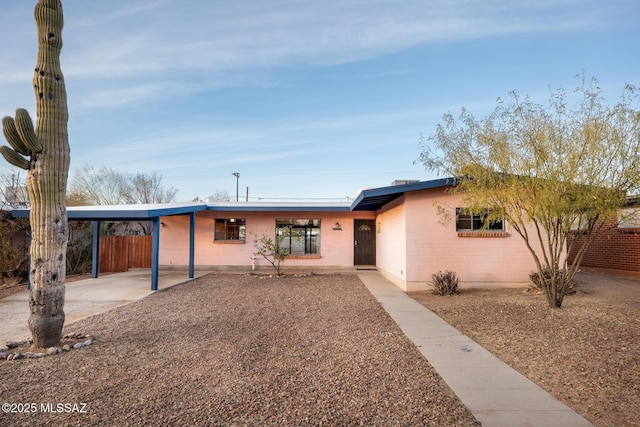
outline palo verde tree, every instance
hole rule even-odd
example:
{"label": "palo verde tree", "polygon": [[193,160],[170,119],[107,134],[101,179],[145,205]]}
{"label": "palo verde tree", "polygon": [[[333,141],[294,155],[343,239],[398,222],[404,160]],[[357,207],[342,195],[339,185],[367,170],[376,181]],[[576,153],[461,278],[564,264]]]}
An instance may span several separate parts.
{"label": "palo verde tree", "polygon": [[[463,194],[463,202],[470,211],[487,216],[485,223],[504,219],[524,241],[532,256],[550,308],[559,308],[587,250],[604,223],[625,204],[627,195],[637,194],[640,184],[640,111],[635,87],[627,85],[615,105],[606,104],[595,78],[587,83],[582,75],[582,85],[575,91],[577,101],[569,105],[568,97],[564,90],[551,91],[548,105],[541,105],[512,92],[508,101],[499,100],[494,112],[478,120],[465,108],[457,118],[448,113],[431,136],[422,142],[422,152],[419,159],[428,170],[447,173],[456,178],[458,184],[452,191]],[[584,233],[586,243],[580,248],[567,247],[567,238],[570,232]],[[566,253],[576,252],[574,262],[569,266]]]}
{"label": "palo verde tree", "polygon": [[38,35],[38,50],[33,82],[36,98],[36,124],[35,129],[27,110],[18,109],[14,118],[6,116],[3,120],[3,132],[10,146],[0,146],[0,151],[7,161],[13,165],[28,171],[27,187],[31,204],[30,221],[32,236],[30,248],[31,264],[30,316],[28,322],[32,334],[34,347],[47,347],[57,344],[60,340],[65,317],[63,309],[65,298],[65,263],[68,227],[65,198],[70,158],[67,127],[68,117],[66,90],[60,64],[60,54],[62,45],[63,12],[61,0],[38,0],[34,12]]}

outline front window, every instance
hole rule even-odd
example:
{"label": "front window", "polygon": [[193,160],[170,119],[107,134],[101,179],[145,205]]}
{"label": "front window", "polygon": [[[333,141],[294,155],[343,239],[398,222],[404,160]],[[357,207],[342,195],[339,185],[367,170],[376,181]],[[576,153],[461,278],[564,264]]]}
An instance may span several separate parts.
{"label": "front window", "polygon": [[504,220],[496,220],[488,221],[488,213],[480,214],[471,212],[463,208],[456,208],[456,231],[481,231],[485,230],[496,231],[504,231]]}
{"label": "front window", "polygon": [[237,241],[245,241],[246,235],[246,223],[245,219],[237,218],[225,218],[221,219],[215,219],[215,230],[214,239],[220,241],[230,240]]}
{"label": "front window", "polygon": [[279,250],[288,254],[293,255],[320,254],[320,219],[276,219],[276,233]]}

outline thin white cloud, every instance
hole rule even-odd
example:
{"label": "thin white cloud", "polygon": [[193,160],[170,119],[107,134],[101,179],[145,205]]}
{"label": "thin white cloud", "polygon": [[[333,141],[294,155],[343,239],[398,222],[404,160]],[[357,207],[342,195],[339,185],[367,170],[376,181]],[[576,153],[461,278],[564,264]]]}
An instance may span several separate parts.
{"label": "thin white cloud", "polygon": [[[81,38],[90,54],[83,56],[85,67],[99,54],[105,59],[97,64],[120,60],[109,72],[118,75],[127,70],[132,74],[148,71],[187,69],[198,71],[226,71],[239,68],[280,66],[291,61],[315,64],[332,64],[363,59],[438,40],[484,37],[515,32],[561,30],[590,24],[594,17],[580,15],[581,9],[573,7],[570,14],[565,8],[568,2],[542,3],[538,2],[470,1],[457,2],[393,1],[375,3],[340,1],[309,2],[271,1],[267,4],[251,2],[251,7],[246,3],[194,2],[186,1],[163,4],[162,8],[155,1],[147,8],[141,7],[138,16],[131,12],[120,24],[111,17],[97,17],[93,27],[85,27]],[[92,70],[76,64],[74,70]]]}
{"label": "thin white cloud", "polygon": [[[116,107],[137,102],[147,102],[214,87],[255,84],[256,71],[295,64],[326,65],[357,61],[407,49],[417,45],[444,40],[474,39],[515,33],[564,30],[599,25],[596,3],[582,0],[523,0],[515,2],[503,0],[446,0],[310,1],[276,0],[257,2],[252,0],[224,1],[184,0],[180,1],[156,0],[89,2],[82,0],[69,0],[65,2],[66,26],[64,31],[63,70],[65,77],[88,93],[77,97],[84,107],[96,105]],[[25,83],[28,79],[33,57],[14,57],[11,64],[0,65],[1,84]],[[21,46],[29,33],[24,27],[33,21],[29,12],[20,23],[8,22],[8,31],[19,30],[18,40]],[[20,15],[13,9],[8,15],[15,20]],[[112,101],[108,102],[108,94],[114,94]],[[6,23],[0,17],[0,28]]]}

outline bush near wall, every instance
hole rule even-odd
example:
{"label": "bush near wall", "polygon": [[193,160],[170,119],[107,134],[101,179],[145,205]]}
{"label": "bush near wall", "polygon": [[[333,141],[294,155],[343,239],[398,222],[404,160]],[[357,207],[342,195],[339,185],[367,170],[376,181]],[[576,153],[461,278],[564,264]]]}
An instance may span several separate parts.
{"label": "bush near wall", "polygon": [[20,274],[26,274],[28,266],[27,262],[30,238],[29,233],[29,225],[28,220],[22,219],[14,219],[9,211],[0,211],[0,273],[4,276]]}

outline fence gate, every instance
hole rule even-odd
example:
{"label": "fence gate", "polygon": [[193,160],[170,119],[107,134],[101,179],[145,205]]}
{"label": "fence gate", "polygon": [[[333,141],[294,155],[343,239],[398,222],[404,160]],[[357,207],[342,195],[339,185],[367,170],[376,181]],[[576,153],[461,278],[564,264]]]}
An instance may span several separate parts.
{"label": "fence gate", "polygon": [[152,236],[101,236],[99,247],[99,273],[114,272],[124,272],[131,268],[151,268]]}

